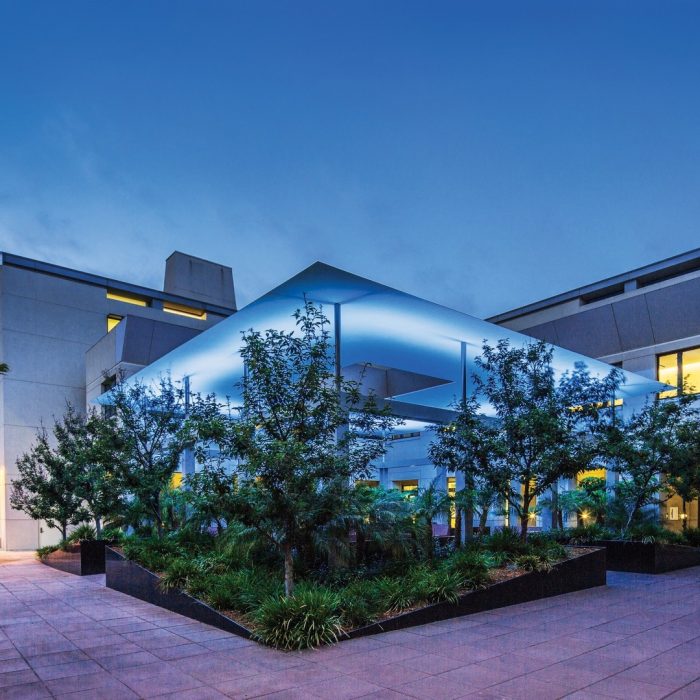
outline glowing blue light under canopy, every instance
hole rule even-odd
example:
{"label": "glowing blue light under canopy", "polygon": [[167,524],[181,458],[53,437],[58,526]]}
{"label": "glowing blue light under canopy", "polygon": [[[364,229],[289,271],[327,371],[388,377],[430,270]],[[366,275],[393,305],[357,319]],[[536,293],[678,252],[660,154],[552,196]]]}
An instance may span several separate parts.
{"label": "glowing blue light under canopy", "polygon": [[[304,297],[323,306],[333,334],[337,308],[339,317],[340,357],[343,374],[351,378],[366,366],[365,377],[381,396],[401,406],[403,415],[420,419],[426,416],[425,410],[447,409],[461,396],[464,365],[468,379],[477,369],[474,361],[485,342],[492,345],[505,338],[516,348],[533,342],[532,338],[321,263],[316,263],[228,318],[172,351],[136,374],[130,381],[152,382],[168,372],[175,381],[188,376],[192,392],[217,394],[221,398],[229,397],[234,404],[240,400],[236,386],[244,372],[240,355],[241,333],[247,330],[291,330],[295,327],[292,313],[303,304]],[[574,369],[576,363],[583,361],[593,376],[603,377],[611,371],[610,365],[555,346],[553,367],[558,375]],[[620,399],[666,390],[666,385],[623,370],[625,381],[617,394]]]}

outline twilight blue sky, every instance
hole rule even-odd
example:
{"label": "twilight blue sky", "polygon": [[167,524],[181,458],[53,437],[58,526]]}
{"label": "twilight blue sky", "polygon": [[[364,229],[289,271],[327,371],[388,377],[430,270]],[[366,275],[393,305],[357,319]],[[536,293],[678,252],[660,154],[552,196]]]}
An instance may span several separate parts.
{"label": "twilight blue sky", "polygon": [[0,0],[0,249],[160,288],[165,258],[174,248],[232,265],[240,303],[248,302],[317,259],[477,315],[488,315],[699,246],[700,200],[700,2],[627,0],[476,2],[360,0],[344,1],[66,1]]}

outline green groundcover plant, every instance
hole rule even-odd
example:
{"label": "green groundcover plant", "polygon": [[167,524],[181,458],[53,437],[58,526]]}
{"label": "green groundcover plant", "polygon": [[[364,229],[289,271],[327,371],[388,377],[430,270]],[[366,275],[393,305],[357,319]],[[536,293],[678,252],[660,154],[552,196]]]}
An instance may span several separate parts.
{"label": "green groundcover plant", "polygon": [[295,561],[298,583],[292,596],[284,596],[283,562],[273,547],[250,541],[250,533],[246,528],[233,526],[223,537],[183,530],[165,537],[126,537],[122,546],[125,556],[160,574],[163,590],[183,590],[240,621],[252,630],[255,638],[265,644],[283,649],[300,649],[334,642],[345,632],[423,606],[441,602],[457,603],[461,594],[488,586],[500,571],[510,575],[532,571],[549,572],[556,563],[568,558],[566,547],[549,536],[533,535],[524,543],[516,531],[506,530],[479,537],[462,549],[444,548],[430,560],[414,557],[405,559],[400,567],[390,560],[375,563],[373,567],[323,570],[305,569],[303,561]]}

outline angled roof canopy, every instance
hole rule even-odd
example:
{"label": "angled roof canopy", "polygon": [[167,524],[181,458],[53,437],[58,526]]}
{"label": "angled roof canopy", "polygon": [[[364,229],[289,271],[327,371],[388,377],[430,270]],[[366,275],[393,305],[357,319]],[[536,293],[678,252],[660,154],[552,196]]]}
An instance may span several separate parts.
{"label": "angled roof canopy", "polygon": [[[189,376],[191,391],[229,397],[235,405],[239,398],[236,386],[242,376],[243,364],[239,354],[242,332],[252,328],[259,331],[268,329],[291,330],[295,327],[292,313],[302,305],[304,298],[322,304],[333,333],[340,337],[340,360],[343,374],[351,378],[368,364],[369,368],[365,376],[380,397],[390,399],[404,417],[434,421],[461,396],[463,376],[467,375],[467,387],[476,367],[474,362],[485,342],[492,345],[505,338],[515,347],[533,342],[532,338],[327,265],[317,262],[233,315],[167,354],[135,375],[134,380],[150,382],[169,372],[175,381]],[[610,365],[555,346],[554,365],[557,375],[574,368],[576,362],[584,362],[593,376],[604,377],[610,370]],[[619,397],[626,398],[664,390],[667,386],[624,370],[625,382],[619,391]]]}

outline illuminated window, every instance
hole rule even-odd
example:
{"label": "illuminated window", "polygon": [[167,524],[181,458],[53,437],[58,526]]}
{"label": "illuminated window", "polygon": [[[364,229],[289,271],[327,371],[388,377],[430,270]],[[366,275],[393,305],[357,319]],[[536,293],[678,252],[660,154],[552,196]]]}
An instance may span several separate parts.
{"label": "illuminated window", "polygon": [[130,294],[126,292],[111,290],[107,290],[106,297],[108,299],[143,307],[149,306],[149,300],[145,299],[145,298]]}
{"label": "illuminated window", "polygon": [[197,319],[200,320],[206,320],[207,316],[206,311],[199,309],[171,302],[164,302],[163,309],[165,312]]}
{"label": "illuminated window", "polygon": [[111,314],[107,316],[107,332],[109,332],[117,326],[124,317],[117,315]]}
{"label": "illuminated window", "polygon": [[[449,497],[454,500],[456,496],[456,477],[447,477],[447,492]],[[453,530],[456,526],[456,509],[453,503],[450,510],[450,526]]]}
{"label": "illuminated window", "polygon": [[403,493],[407,493],[418,489],[418,480],[401,480],[392,482],[396,488]]}
{"label": "illuminated window", "polygon": [[171,477],[171,481],[170,484],[173,489],[177,489],[181,487],[183,480],[183,472],[174,472]]}
{"label": "illuminated window", "polygon": [[659,393],[659,398],[669,398],[678,396],[678,387],[683,387],[683,393],[692,394],[700,392],[700,348],[686,350],[657,356],[657,380],[676,388]]}

